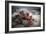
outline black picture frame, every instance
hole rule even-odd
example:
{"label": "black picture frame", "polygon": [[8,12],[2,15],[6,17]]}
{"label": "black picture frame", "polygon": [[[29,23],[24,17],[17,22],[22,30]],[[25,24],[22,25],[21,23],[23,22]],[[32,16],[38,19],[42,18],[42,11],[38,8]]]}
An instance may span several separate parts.
{"label": "black picture frame", "polygon": [[[44,31],[45,29],[45,3],[35,2],[26,2],[14,1],[5,1],[5,33],[13,33],[24,32],[31,32],[40,31]],[[33,30],[29,30],[17,31],[9,31],[9,3],[16,3],[27,4],[32,4],[43,5],[43,29]]]}

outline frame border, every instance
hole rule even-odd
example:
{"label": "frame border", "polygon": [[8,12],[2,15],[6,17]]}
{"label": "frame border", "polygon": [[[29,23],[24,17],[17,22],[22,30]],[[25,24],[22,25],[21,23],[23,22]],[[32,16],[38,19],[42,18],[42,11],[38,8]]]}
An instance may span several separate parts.
{"label": "frame border", "polygon": [[[24,2],[20,1],[22,2],[18,1],[5,1],[5,33],[13,33],[25,32],[32,32],[43,31],[45,30],[45,3],[35,2]],[[43,5],[43,29],[35,30],[30,30],[18,31],[11,31],[9,32],[9,3],[18,3],[29,4],[36,4]]]}

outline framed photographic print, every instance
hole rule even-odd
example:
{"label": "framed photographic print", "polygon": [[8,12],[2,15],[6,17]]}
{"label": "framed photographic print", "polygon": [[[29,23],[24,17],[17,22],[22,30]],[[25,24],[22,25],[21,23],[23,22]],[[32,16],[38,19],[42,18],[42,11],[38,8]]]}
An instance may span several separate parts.
{"label": "framed photographic print", "polygon": [[5,31],[6,33],[10,32],[8,33],[12,32],[10,33],[23,32],[29,32],[40,31],[44,31],[45,27],[45,7],[44,3],[32,2],[26,2],[14,1],[5,1]]}

